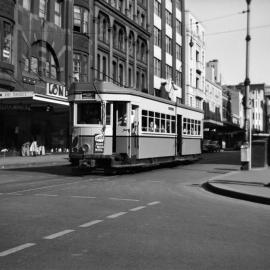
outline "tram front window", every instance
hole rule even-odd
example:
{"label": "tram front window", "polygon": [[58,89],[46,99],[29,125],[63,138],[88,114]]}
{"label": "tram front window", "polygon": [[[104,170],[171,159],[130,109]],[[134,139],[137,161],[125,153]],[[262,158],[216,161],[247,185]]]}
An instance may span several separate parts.
{"label": "tram front window", "polygon": [[77,104],[77,124],[101,124],[101,103],[79,103],[81,104]]}

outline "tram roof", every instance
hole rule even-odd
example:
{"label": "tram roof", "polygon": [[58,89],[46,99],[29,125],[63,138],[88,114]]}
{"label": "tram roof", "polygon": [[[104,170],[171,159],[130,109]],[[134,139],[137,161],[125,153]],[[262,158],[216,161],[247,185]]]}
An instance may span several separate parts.
{"label": "tram roof", "polygon": [[188,105],[180,104],[175,104],[175,102],[159,97],[151,95],[150,94],[135,90],[134,88],[122,87],[116,85],[110,82],[99,81],[95,81],[94,86],[93,83],[83,83],[77,82],[72,84],[69,91],[69,95],[73,95],[85,93],[95,92],[99,94],[111,94],[122,95],[120,94],[131,95],[136,96],[164,103],[182,108],[187,109],[198,112],[203,113],[203,110],[187,106]]}

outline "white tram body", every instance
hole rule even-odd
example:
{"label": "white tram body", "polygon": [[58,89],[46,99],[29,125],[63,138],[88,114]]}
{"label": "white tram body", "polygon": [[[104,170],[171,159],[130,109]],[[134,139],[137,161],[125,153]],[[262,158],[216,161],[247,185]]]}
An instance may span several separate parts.
{"label": "white tram body", "polygon": [[71,106],[71,122],[72,134],[70,152],[70,161],[75,164],[83,164],[93,168],[103,168],[109,170],[113,168],[130,167],[180,161],[193,159],[199,157],[201,153],[201,145],[203,130],[203,111],[192,108],[182,105],[176,105],[174,102],[147,94],[131,89],[119,87],[109,82],[99,82],[95,87],[85,84],[78,83],[74,84],[70,94],[69,99]]}

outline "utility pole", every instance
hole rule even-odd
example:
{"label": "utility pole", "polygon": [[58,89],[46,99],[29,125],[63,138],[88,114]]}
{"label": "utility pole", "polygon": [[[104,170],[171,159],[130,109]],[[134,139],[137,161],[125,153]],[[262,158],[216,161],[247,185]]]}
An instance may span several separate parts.
{"label": "utility pole", "polygon": [[244,143],[241,147],[241,169],[244,170],[250,170],[251,168],[251,150],[252,144],[251,123],[251,105],[249,95],[250,89],[249,68],[249,43],[251,39],[250,32],[250,6],[251,0],[246,0],[247,6],[247,11],[246,9],[247,17],[247,24],[246,45],[246,77],[244,83],[245,90],[244,101],[244,115],[245,119],[244,123],[245,133],[245,139]]}

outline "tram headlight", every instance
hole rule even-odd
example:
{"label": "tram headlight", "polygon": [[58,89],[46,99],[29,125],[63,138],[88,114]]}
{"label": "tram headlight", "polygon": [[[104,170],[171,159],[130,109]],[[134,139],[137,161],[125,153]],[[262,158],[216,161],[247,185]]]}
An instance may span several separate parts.
{"label": "tram headlight", "polygon": [[77,147],[73,147],[72,150],[72,152],[76,153],[77,151],[78,153],[78,148]]}
{"label": "tram headlight", "polygon": [[86,153],[87,151],[88,153],[90,149],[90,145],[88,144],[83,144],[81,148],[80,146],[80,151]]}

